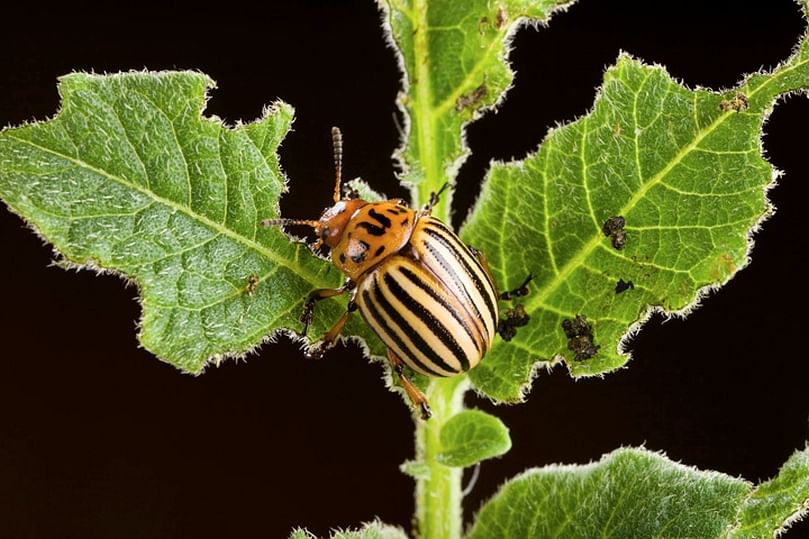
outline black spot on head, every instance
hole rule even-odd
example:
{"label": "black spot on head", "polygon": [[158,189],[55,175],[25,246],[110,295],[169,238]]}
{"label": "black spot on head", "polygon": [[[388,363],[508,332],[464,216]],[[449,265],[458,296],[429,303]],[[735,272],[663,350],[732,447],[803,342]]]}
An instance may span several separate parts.
{"label": "black spot on head", "polygon": [[365,241],[360,240],[356,243],[362,250],[349,256],[353,262],[358,264],[363,262],[366,258],[369,246]]}
{"label": "black spot on head", "polygon": [[374,256],[374,257],[378,257],[379,256],[384,252],[386,246],[382,245],[375,251]]}
{"label": "black spot on head", "polygon": [[406,226],[409,222],[409,218],[406,217],[401,223],[402,226]]}
{"label": "black spot on head", "polygon": [[345,263],[346,259],[345,253],[340,253],[339,255],[339,259],[341,263]]}
{"label": "black spot on head", "polygon": [[384,211],[393,215],[398,215],[403,212],[397,208],[388,208]]}

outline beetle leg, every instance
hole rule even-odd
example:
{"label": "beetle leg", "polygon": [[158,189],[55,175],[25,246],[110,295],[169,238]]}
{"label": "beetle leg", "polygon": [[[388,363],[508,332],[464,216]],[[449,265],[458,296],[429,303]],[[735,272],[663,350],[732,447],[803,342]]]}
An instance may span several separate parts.
{"label": "beetle leg", "polygon": [[419,389],[414,386],[404,373],[404,362],[388,347],[387,352],[388,358],[401,383],[408,395],[411,401],[420,408],[422,419],[426,420],[430,418],[432,414],[427,398]]}
{"label": "beetle leg", "polygon": [[[321,358],[328,349],[334,346],[337,338],[344,327],[351,313],[357,310],[357,306],[354,299],[357,291],[354,290],[348,303],[346,310],[332,327],[332,328],[325,333],[321,341],[314,346],[306,353],[307,357],[317,359]],[[354,289],[353,282],[350,288]],[[333,289],[333,291],[340,289]]]}
{"label": "beetle leg", "polygon": [[449,183],[447,182],[438,190],[440,191],[431,193],[428,203],[422,208],[421,213],[425,215],[429,215],[434,207],[438,202],[441,194],[449,187]]}
{"label": "beetle leg", "polygon": [[526,278],[520,286],[510,291],[503,292],[499,296],[501,300],[509,301],[517,297],[526,296],[529,292],[528,283],[533,279],[533,275],[530,272]]}
{"label": "beetle leg", "polygon": [[[503,340],[508,341],[512,339],[516,334],[517,328],[527,325],[530,318],[522,304],[516,304],[513,309],[508,309],[504,312],[505,318],[499,321],[497,330]],[[520,286],[515,289],[501,293],[499,297],[502,300],[507,301],[529,294],[528,284],[533,278],[533,274],[529,274]]]}
{"label": "beetle leg", "polygon": [[312,291],[308,296],[304,306],[304,311],[299,320],[304,324],[301,336],[307,336],[308,329],[313,317],[315,304],[320,300],[340,295],[355,287],[355,283],[348,279],[342,287],[335,289],[317,289]]}

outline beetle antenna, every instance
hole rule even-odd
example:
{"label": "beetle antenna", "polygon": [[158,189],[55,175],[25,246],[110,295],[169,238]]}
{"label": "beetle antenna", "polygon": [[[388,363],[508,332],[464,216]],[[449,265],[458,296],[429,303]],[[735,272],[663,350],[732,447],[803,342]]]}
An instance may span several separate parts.
{"label": "beetle antenna", "polygon": [[341,200],[341,187],[342,165],[343,144],[341,130],[337,127],[332,127],[332,136],[334,160],[336,179],[334,193],[334,201],[335,203]]}
{"label": "beetle antenna", "polygon": [[292,225],[302,225],[309,226],[313,228],[317,227],[319,225],[319,221],[314,220],[292,219],[284,218],[278,218],[274,219],[266,219],[261,222],[262,226],[267,227],[277,226]]}

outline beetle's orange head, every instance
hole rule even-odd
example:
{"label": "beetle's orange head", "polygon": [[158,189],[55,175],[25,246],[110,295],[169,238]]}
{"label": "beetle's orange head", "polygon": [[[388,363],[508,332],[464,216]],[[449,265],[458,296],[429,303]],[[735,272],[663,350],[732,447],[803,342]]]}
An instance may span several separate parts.
{"label": "beetle's orange head", "polygon": [[360,198],[338,200],[335,204],[324,212],[320,219],[314,227],[319,242],[333,248],[339,243],[342,238],[345,228],[352,216],[360,207],[364,206],[368,203]]}

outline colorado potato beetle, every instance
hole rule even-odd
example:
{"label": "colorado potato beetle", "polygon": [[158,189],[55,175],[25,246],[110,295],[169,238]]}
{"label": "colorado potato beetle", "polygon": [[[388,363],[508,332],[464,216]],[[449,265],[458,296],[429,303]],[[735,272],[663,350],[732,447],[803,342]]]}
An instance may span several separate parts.
{"label": "colorado potato beetle", "polygon": [[505,320],[499,321],[498,299],[508,300],[527,294],[531,275],[515,290],[499,294],[483,254],[464,244],[450,228],[430,214],[441,192],[432,194],[427,205],[418,210],[410,209],[401,198],[369,203],[353,193],[343,198],[341,194],[342,159],[343,152],[341,131],[335,127],[332,132],[336,178],[332,206],[324,211],[319,221],[281,218],[262,221],[263,226],[302,225],[313,227],[317,239],[313,247],[314,251],[325,245],[330,248],[333,264],[346,275],[344,286],[334,289],[316,289],[309,294],[301,318],[304,336],[311,322],[316,301],[346,293],[351,294],[346,311],[308,354],[318,358],[335,343],[350,314],[357,310],[386,346],[388,359],[412,402],[420,407],[422,418],[430,418],[430,409],[426,398],[405,375],[404,365],[424,375],[444,377],[460,374],[476,366],[491,346],[496,332],[510,340],[517,326],[526,325],[528,317],[523,309],[517,317],[510,309]]}

